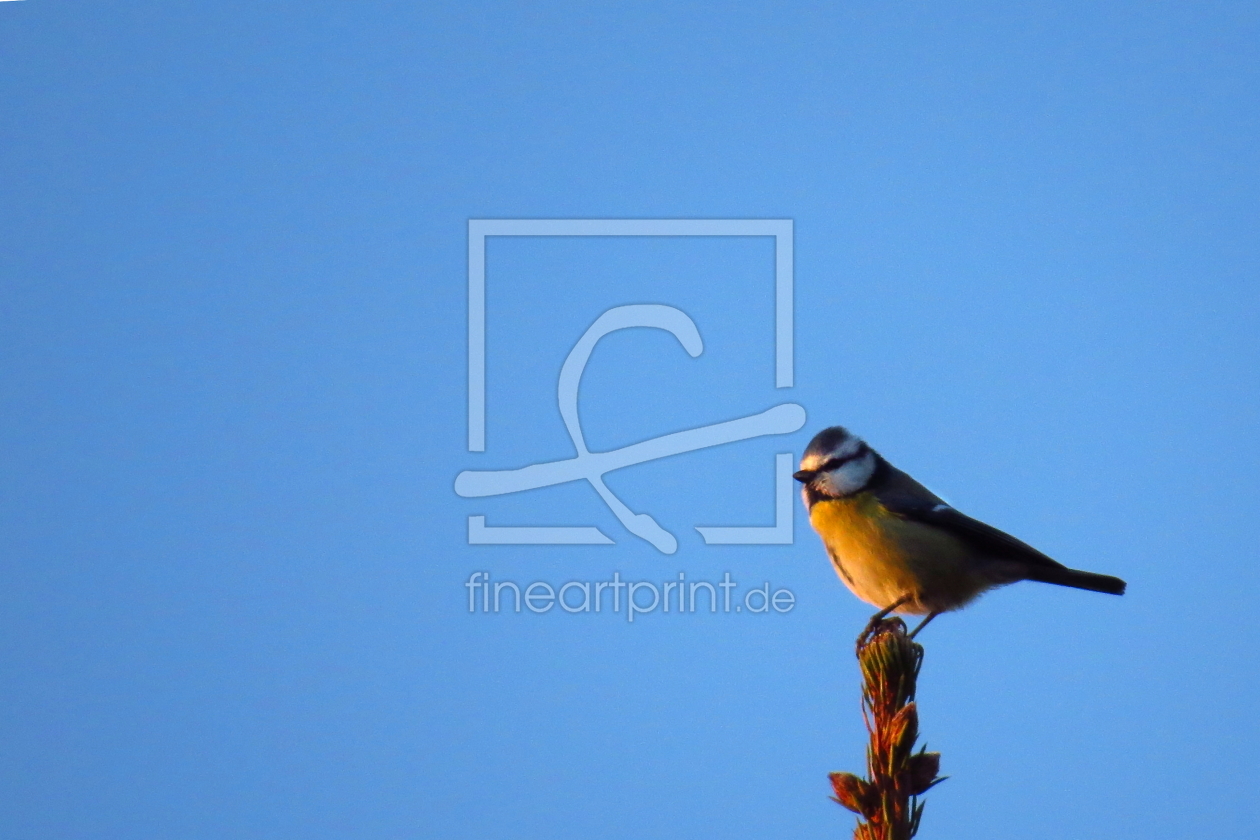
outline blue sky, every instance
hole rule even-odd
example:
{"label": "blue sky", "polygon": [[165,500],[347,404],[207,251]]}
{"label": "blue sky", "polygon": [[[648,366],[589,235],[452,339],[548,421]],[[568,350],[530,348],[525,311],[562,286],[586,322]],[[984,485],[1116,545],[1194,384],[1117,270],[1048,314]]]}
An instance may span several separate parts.
{"label": "blue sky", "polygon": [[[694,525],[771,525],[774,452],[799,452],[818,428],[842,423],[961,508],[1075,566],[1127,578],[1124,599],[1027,583],[1001,590],[931,626],[920,692],[923,733],[951,779],[930,794],[921,837],[1241,837],[1260,819],[1248,775],[1256,743],[1257,429],[1260,16],[1251,4],[721,4],[89,3],[0,3],[0,735],[0,834],[6,837],[642,837],[845,836],[852,817],[827,799],[829,770],[861,770],[863,742],[852,640],[870,611],[838,582],[797,505],[793,545],[705,546]],[[802,431],[695,452],[608,474],[610,489],[679,537],[668,556],[626,532],[588,486],[576,483],[484,500],[456,496],[456,474],[572,457],[555,401],[558,369],[581,332],[606,308],[631,302],[674,305],[695,320],[706,349],[693,360],[664,332],[634,329],[602,340],[581,383],[582,426],[592,449],[607,449],[796,402],[810,417]],[[487,449],[466,450],[467,224],[470,218],[775,218],[794,220],[795,387],[773,387],[773,247],[767,239],[492,239],[487,252]],[[504,582],[722,580],[792,591],[794,609],[770,614],[469,614],[465,581],[478,570]],[[613,546],[468,546],[467,516],[507,525],[597,525]]]}

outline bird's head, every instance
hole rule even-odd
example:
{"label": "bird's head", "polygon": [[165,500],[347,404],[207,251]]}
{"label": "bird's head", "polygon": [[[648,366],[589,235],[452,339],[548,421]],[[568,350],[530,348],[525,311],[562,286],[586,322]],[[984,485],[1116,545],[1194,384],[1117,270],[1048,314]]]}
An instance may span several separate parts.
{"label": "bird's head", "polygon": [[793,477],[804,485],[808,497],[810,491],[817,495],[834,498],[841,498],[859,493],[866,488],[878,466],[878,456],[865,442],[842,427],[834,426],[819,432],[809,444],[802,458],[799,471]]}

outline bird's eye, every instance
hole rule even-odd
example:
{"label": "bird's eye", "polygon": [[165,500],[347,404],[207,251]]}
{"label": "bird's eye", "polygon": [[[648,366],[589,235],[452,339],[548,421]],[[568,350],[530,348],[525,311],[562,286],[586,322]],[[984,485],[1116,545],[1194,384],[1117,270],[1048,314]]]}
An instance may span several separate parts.
{"label": "bird's eye", "polygon": [[845,463],[845,459],[835,458],[831,458],[818,468],[818,472],[825,472],[837,468]]}

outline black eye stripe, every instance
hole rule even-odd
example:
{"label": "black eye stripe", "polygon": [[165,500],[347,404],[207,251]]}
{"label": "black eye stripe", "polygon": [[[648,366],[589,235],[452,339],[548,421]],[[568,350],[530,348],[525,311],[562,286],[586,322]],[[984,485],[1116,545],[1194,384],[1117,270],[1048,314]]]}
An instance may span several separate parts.
{"label": "black eye stripe", "polygon": [[841,458],[832,458],[822,464],[818,469],[819,473],[833,470],[838,468],[849,462],[864,456],[869,451],[869,447],[864,443],[852,454]]}

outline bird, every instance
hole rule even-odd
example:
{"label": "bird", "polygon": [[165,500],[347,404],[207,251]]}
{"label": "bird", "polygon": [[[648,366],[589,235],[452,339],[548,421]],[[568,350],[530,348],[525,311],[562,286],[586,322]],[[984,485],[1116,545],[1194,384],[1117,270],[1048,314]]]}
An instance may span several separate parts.
{"label": "bird", "polygon": [[794,478],[800,482],[811,525],[819,535],[839,577],[858,598],[879,608],[866,627],[868,632],[891,613],[925,617],[910,635],[912,639],[939,614],[962,608],[988,590],[1026,579],[1115,595],[1125,594],[1126,582],[1116,577],[1068,568],[1021,541],[989,525],[961,513],[903,471],[897,469],[860,438],[839,425],[819,431],[807,447]]}

